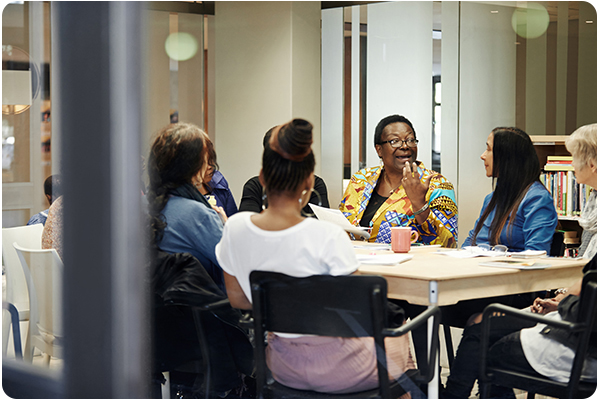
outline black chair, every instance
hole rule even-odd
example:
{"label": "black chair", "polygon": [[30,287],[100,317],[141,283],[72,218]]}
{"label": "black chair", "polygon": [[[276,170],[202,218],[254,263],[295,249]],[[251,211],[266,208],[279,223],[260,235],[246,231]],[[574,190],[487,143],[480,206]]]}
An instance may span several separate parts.
{"label": "black chair", "polygon": [[[197,341],[201,354],[202,358],[190,361],[184,364],[166,367],[170,362],[163,362],[166,357],[162,357],[163,363],[161,363],[165,372],[176,370],[184,372],[193,372],[201,374],[203,379],[202,389],[203,399],[215,398],[216,394],[213,386],[214,365],[214,361],[209,350],[210,344],[207,335],[206,329],[212,325],[210,319],[213,311],[230,307],[229,300],[225,299],[217,302],[200,306],[191,306],[190,304],[182,302],[174,302],[164,306],[163,312],[177,314],[182,311],[181,316],[191,316],[195,330],[196,335],[191,337]],[[161,317],[157,317],[156,323],[161,324],[166,322]],[[170,381],[168,378],[165,383],[170,390]],[[159,338],[158,346],[164,345]],[[158,311],[157,316],[164,315]]]}
{"label": "black chair", "polygon": [[[522,389],[528,391],[530,396],[536,393],[558,398],[586,398],[591,396],[596,388],[596,383],[584,382],[580,381],[584,361],[588,350],[590,337],[596,326],[597,293],[596,272],[590,271],[584,275],[583,279],[580,305],[585,303],[585,307],[579,307],[576,322],[550,320],[538,314],[517,310],[513,308],[498,304],[489,305],[483,312],[481,347],[483,349],[480,361],[480,381],[481,398],[488,398],[491,384]],[[570,333],[575,333],[576,355],[573,362],[569,383],[560,383],[547,378],[542,378],[502,368],[495,368],[488,366],[487,358],[490,329],[490,316],[495,312],[499,312],[519,318],[567,330]]]}
{"label": "black chair", "polygon": [[[418,387],[413,383],[426,383],[432,380],[434,372],[433,364],[438,354],[438,337],[440,312],[438,307],[432,307],[408,323],[397,328],[389,328],[387,314],[387,281],[381,276],[337,276],[319,275],[303,278],[297,278],[274,272],[253,271],[250,276],[253,306],[253,324],[256,339],[263,338],[267,331],[341,337],[373,337],[375,342],[379,383],[379,387],[372,390],[339,395],[294,389],[275,382],[267,382],[267,369],[265,355],[265,344],[263,340],[256,340],[255,350],[257,394],[258,398],[396,398],[407,391],[402,386]],[[427,366],[420,366],[420,370],[411,370],[402,376],[406,380],[404,385],[396,381],[390,385],[388,374],[384,337],[397,337],[405,334],[427,321],[433,316],[433,343]]]}
{"label": "black chair", "polygon": [[560,231],[555,231],[553,235],[550,249],[549,256],[554,257],[560,257],[564,256],[565,250],[564,236],[564,232]]}
{"label": "black chair", "polygon": [[207,398],[215,398],[243,383],[241,375],[251,376],[254,368],[253,349],[247,333],[237,325],[242,315],[240,311],[232,308],[226,295],[219,289],[198,260],[190,254],[184,253],[169,254],[157,251],[153,264],[152,279],[153,297],[152,330],[153,354],[152,353],[154,383],[164,383],[163,373],[168,371],[180,377],[191,377],[192,382],[182,382],[179,389],[192,395],[201,395]]}

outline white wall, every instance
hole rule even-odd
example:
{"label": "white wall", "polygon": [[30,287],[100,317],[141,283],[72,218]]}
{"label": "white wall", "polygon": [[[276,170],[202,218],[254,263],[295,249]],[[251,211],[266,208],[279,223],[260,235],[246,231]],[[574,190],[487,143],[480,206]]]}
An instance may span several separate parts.
{"label": "white wall", "polygon": [[[308,119],[315,126],[313,149],[318,161],[320,157],[320,22],[321,17],[320,2],[215,2],[215,145],[221,170],[228,181],[238,206],[245,181],[259,173],[261,162],[263,136],[271,127],[297,117]],[[318,164],[316,174],[320,172]]]}
{"label": "white wall", "polygon": [[431,167],[431,132],[432,110],[431,104],[432,86],[433,43],[432,43],[433,11],[432,2],[391,2],[389,3],[368,4],[367,74],[367,166],[379,165],[379,159],[373,145],[373,137],[376,125],[383,118],[392,114],[403,115],[411,121],[414,127],[419,141],[418,152],[418,159],[424,162],[427,167]]}
{"label": "white wall", "polygon": [[322,115],[322,163],[323,167],[321,176],[327,184],[330,207],[335,208],[339,203],[343,194],[342,182],[343,178],[343,161],[344,139],[343,135],[344,121],[344,33],[343,8],[338,8],[322,10],[322,43],[321,47],[322,67],[321,75],[322,83],[321,93]]}
{"label": "white wall", "polygon": [[[491,180],[485,176],[483,164],[479,157],[484,150],[487,137],[494,127],[501,126],[514,126],[515,122],[516,53],[515,34],[511,26],[512,7],[466,2],[461,2],[459,92],[458,182],[452,182],[460,188],[457,199],[459,210],[459,247],[468,235],[469,230],[472,229],[481,209],[484,197],[492,191]],[[499,13],[490,13],[497,9]]]}

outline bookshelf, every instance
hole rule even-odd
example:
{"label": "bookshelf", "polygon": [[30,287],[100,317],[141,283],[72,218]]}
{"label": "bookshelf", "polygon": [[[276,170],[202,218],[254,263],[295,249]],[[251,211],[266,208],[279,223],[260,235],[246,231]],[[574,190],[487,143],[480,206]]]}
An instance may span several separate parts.
{"label": "bookshelf", "polygon": [[569,136],[549,135],[532,135],[530,136],[536,150],[540,164],[542,167],[546,164],[547,156],[551,155],[562,156],[569,156],[570,154],[566,149],[564,144],[566,139]]}

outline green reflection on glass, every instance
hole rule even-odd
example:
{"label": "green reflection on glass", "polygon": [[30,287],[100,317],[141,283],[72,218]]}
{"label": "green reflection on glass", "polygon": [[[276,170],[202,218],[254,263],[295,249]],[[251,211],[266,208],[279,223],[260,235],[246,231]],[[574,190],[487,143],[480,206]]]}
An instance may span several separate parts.
{"label": "green reflection on glass", "polygon": [[198,50],[198,41],[191,34],[183,32],[177,32],[169,35],[165,43],[165,49],[168,56],[172,59],[178,61],[185,61],[194,57]]}
{"label": "green reflection on glass", "polygon": [[512,17],[512,26],[514,31],[520,36],[527,39],[534,39],[544,34],[549,24],[549,15],[545,7],[537,3],[527,3],[526,7],[519,7],[514,10]]}

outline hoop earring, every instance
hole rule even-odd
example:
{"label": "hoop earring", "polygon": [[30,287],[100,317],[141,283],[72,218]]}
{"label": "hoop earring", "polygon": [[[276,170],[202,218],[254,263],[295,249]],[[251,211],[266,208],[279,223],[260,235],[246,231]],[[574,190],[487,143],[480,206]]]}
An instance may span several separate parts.
{"label": "hoop earring", "polygon": [[262,210],[265,210],[268,206],[267,196],[265,188],[263,186],[262,193],[262,202],[261,207],[262,205]]}
{"label": "hoop earring", "polygon": [[[322,199],[319,193],[320,192],[317,192],[313,187],[311,190],[311,193],[314,193],[316,194],[318,199],[318,204],[317,204],[320,208],[322,205]],[[312,198],[312,194],[311,195]]]}
{"label": "hoop earring", "polygon": [[[313,187],[311,190],[311,195],[309,198],[309,202],[306,204],[310,203],[310,197],[312,197],[312,193],[314,192],[317,195],[318,201],[317,205],[320,207],[322,206],[322,199],[319,193]],[[304,206],[301,210],[301,212],[302,216],[307,217],[317,217],[313,214],[315,213],[306,213],[304,210]]]}

